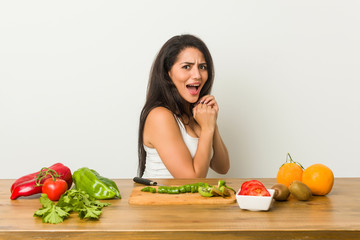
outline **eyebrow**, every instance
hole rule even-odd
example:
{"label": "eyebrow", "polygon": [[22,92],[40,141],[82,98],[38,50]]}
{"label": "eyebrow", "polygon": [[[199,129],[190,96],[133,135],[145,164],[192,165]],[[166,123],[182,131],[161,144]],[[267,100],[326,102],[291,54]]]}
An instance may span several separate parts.
{"label": "eyebrow", "polygon": [[[182,62],[181,64],[193,65],[196,63],[190,62]],[[199,63],[199,65],[204,65],[205,63],[205,65],[208,63],[204,62],[203,63]]]}

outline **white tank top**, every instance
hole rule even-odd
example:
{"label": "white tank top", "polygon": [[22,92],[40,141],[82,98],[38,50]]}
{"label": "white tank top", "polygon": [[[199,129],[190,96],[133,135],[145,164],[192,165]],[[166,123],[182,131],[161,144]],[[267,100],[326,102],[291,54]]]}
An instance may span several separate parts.
{"label": "white tank top", "polygon": [[[145,178],[173,178],[173,177],[164,164],[161,159],[156,149],[154,148],[150,148],[144,145],[143,145],[146,152],[146,163],[145,170],[143,176]],[[175,118],[179,126],[181,133],[181,134],[186,145],[187,146],[192,157],[194,157],[197,150],[198,141],[199,139],[191,136],[187,133],[185,128],[182,122],[175,116]]]}

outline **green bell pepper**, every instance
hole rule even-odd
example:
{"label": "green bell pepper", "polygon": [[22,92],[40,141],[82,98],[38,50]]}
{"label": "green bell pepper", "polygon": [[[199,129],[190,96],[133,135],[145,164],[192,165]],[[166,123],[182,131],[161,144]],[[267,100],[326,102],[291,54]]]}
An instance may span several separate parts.
{"label": "green bell pepper", "polygon": [[82,190],[84,191],[96,199],[109,199],[117,197],[121,198],[120,193],[116,184],[113,180],[101,176],[94,170],[90,169],[86,167],[84,167],[77,170],[73,173],[73,179],[76,189]]}

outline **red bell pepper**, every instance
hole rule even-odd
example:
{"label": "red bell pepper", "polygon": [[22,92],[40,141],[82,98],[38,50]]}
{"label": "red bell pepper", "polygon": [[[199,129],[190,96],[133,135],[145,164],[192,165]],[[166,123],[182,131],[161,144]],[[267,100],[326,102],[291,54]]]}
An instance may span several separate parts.
{"label": "red bell pepper", "polygon": [[[28,196],[42,192],[42,185],[45,180],[51,177],[51,174],[41,178],[41,174],[44,174],[45,171],[42,170],[37,172],[26,175],[18,179],[12,184],[11,189],[11,194],[10,198],[13,200],[21,196]],[[57,163],[49,167],[49,169],[54,170],[58,174],[60,178],[66,181],[68,185],[68,190],[72,184],[72,177],[71,170],[67,167],[60,163]]]}

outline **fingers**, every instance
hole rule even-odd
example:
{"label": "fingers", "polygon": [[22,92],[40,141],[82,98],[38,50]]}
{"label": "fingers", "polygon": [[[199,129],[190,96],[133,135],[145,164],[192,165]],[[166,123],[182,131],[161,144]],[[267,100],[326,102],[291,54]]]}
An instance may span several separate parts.
{"label": "fingers", "polygon": [[202,97],[198,102],[198,104],[206,104],[208,106],[212,106],[210,107],[214,108],[217,112],[219,108],[214,96],[210,95],[206,95]]}
{"label": "fingers", "polygon": [[196,113],[210,113],[212,112],[217,113],[217,109],[215,107],[208,104],[202,104],[200,103],[198,104],[193,108],[194,118]]}
{"label": "fingers", "polygon": [[207,104],[212,101],[215,101],[215,97],[211,95],[206,95],[202,97],[199,101],[199,103]]}
{"label": "fingers", "polygon": [[197,104],[193,109],[193,114],[194,118],[197,122],[200,125],[201,129],[214,129],[215,125],[216,127],[217,115],[217,110],[213,107],[206,104]]}

